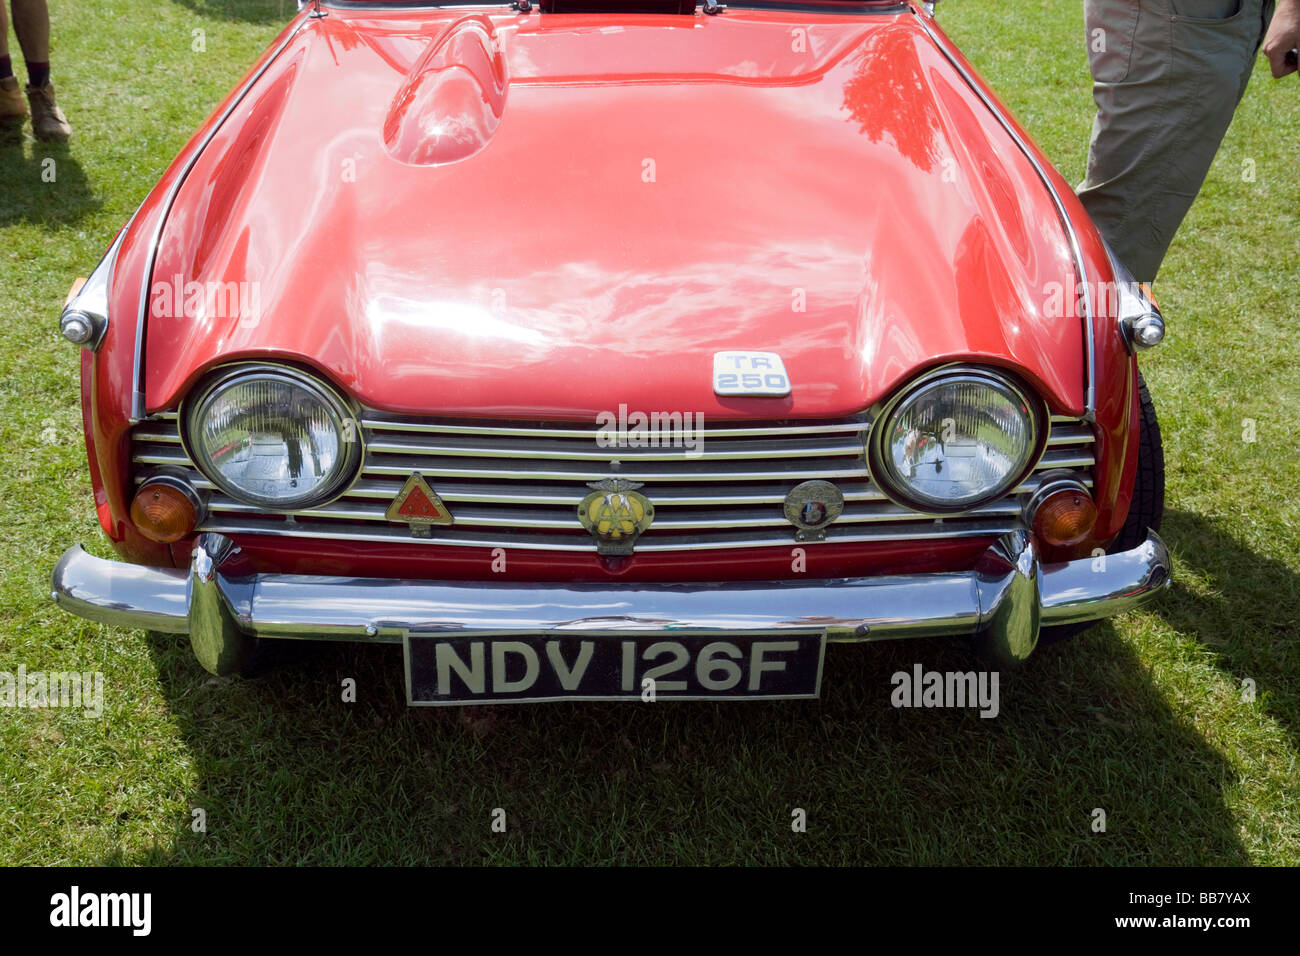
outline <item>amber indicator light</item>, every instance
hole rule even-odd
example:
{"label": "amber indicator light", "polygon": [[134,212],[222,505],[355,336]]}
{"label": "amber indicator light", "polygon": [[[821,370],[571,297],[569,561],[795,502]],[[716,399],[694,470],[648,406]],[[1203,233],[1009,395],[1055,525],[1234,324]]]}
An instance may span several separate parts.
{"label": "amber indicator light", "polygon": [[169,544],[177,541],[192,532],[197,522],[196,509],[189,497],[180,489],[165,483],[156,482],[143,484],[133,499],[130,510],[131,520],[144,536],[159,543]]}
{"label": "amber indicator light", "polygon": [[1057,548],[1068,548],[1083,543],[1092,532],[1097,518],[1097,507],[1089,494],[1077,489],[1065,489],[1051,494],[1039,505],[1034,514],[1033,523],[1034,532],[1040,541]]}

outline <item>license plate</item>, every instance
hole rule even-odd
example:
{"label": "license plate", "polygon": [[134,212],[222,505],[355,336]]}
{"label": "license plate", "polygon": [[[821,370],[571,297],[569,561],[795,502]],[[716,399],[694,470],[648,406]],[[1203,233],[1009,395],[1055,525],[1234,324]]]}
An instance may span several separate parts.
{"label": "license plate", "polygon": [[825,644],[825,633],[783,632],[722,638],[708,635],[564,636],[547,635],[463,636],[408,634],[404,640],[408,703],[414,706],[553,701],[763,699],[818,698]]}

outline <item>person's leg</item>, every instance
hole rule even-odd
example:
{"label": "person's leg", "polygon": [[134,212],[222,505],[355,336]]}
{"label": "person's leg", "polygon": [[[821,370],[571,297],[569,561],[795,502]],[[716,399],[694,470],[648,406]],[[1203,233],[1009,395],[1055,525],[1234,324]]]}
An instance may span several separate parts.
{"label": "person's leg", "polygon": [[14,27],[27,67],[30,85],[39,88],[44,87],[49,80],[50,28],[47,0],[12,0]]}
{"label": "person's leg", "polygon": [[1266,0],[1084,0],[1097,114],[1094,122],[1086,175],[1078,196],[1111,247],[1139,281],[1153,281],[1175,233],[1199,191],[1243,93],[1263,31]]}
{"label": "person's leg", "polygon": [[27,64],[29,83],[26,92],[31,109],[33,130],[38,139],[66,141],[71,133],[71,128],[55,100],[54,88],[49,79],[50,25],[46,0],[12,0],[15,30]]}
{"label": "person's leg", "polygon": [[12,62],[8,46],[8,17],[4,0],[0,0],[0,123],[7,127],[20,123],[27,114],[27,106],[22,96],[18,82],[13,73]]}
{"label": "person's leg", "polygon": [[7,72],[0,72],[0,76],[7,75],[12,75],[12,67],[8,45],[8,14],[4,1],[0,0],[0,69],[7,68]]}

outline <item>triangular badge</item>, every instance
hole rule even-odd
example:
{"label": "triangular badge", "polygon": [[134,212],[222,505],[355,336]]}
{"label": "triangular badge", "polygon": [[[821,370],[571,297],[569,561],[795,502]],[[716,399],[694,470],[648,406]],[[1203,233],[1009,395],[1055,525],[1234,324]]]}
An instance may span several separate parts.
{"label": "triangular badge", "polygon": [[418,472],[414,472],[408,479],[399,493],[390,504],[385,513],[386,520],[407,522],[413,536],[430,537],[432,525],[453,525],[453,517],[443,502]]}

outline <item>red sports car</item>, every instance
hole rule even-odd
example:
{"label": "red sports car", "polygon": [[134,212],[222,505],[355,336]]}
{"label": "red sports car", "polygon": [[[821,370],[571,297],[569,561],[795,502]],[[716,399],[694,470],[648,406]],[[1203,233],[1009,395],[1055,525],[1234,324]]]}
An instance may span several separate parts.
{"label": "red sports car", "polygon": [[411,704],[570,699],[809,697],[819,694],[826,642],[966,635],[1004,663],[1022,660],[1042,641],[1147,602],[1169,583],[1169,556],[1158,535],[1164,479],[1158,425],[1134,356],[1163,337],[1161,313],[1108,252],[1068,186],[937,25],[929,4],[910,2],[377,2],[326,0],[305,6],[168,169],[62,313],[62,334],[81,347],[84,420],[96,509],[119,562],[69,548],[54,573],[54,600],[89,620],[188,635],[201,664],[216,674],[246,669],[262,639],[298,638],[403,643]]}

